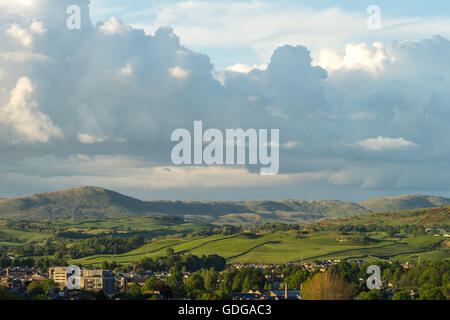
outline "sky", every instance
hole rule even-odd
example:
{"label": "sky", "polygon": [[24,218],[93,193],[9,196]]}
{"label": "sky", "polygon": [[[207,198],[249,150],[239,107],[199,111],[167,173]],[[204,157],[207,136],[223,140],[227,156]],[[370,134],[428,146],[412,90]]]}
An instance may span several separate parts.
{"label": "sky", "polygon": [[[450,27],[444,23],[450,14],[450,4],[446,0],[439,1],[433,0],[429,2],[400,0],[395,1],[351,0],[338,1],[328,0],[219,1],[167,1],[135,0],[131,1],[113,0],[92,0],[92,21],[105,20],[113,15],[130,25],[142,28],[152,35],[161,25],[168,25],[174,28],[175,33],[180,37],[183,44],[194,50],[206,53],[211,57],[216,68],[223,69],[237,63],[256,64],[266,64],[277,47],[288,43],[304,45],[315,54],[324,48],[343,51],[346,44],[354,42],[365,42],[370,44],[376,41],[417,40],[438,33],[444,36],[450,34]],[[368,17],[367,8],[373,4],[380,8],[383,28],[375,31],[367,29],[366,22]]]}
{"label": "sky", "polygon": [[[295,1],[281,0],[233,1],[53,0],[0,0],[0,198],[88,185],[103,187],[143,199],[220,200],[285,199],[331,199],[359,201],[374,197],[411,193],[450,196],[450,138],[448,126],[450,114],[450,4],[446,1]],[[201,120],[206,128],[280,129],[280,169],[278,175],[260,176],[258,166],[176,166],[171,161],[171,133],[178,128],[192,129],[195,120]],[[80,7],[80,29],[67,29],[67,8],[74,4]],[[380,28],[371,28],[372,14],[367,8],[374,5],[379,8]]]}

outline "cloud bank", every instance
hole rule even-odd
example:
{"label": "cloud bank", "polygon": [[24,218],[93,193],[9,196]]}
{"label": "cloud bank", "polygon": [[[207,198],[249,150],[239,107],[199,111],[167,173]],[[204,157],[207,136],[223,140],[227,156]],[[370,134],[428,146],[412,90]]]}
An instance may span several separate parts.
{"label": "cloud bank", "polygon": [[[314,62],[308,49],[298,38],[288,38],[272,53],[267,65],[239,63],[218,74],[210,57],[185,47],[171,27],[160,27],[151,34],[112,18],[94,25],[90,22],[88,1],[80,1],[82,17],[81,30],[68,30],[66,9],[71,1],[35,0],[19,6],[14,2],[2,2],[0,17],[0,164],[0,195],[7,196],[84,185],[96,185],[111,188],[145,198],[175,198],[182,199],[299,198],[358,200],[374,195],[413,192],[447,194],[450,185],[448,176],[450,101],[450,42],[439,35],[422,40],[367,44],[359,43],[349,44],[342,53],[324,45],[318,59]],[[280,128],[280,176],[260,177],[256,167],[174,167],[170,162],[170,133],[177,128],[192,128],[194,120],[202,120],[205,127],[223,130],[230,128]],[[329,10],[330,17],[340,12]],[[189,30],[191,37],[196,35],[195,30]]]}

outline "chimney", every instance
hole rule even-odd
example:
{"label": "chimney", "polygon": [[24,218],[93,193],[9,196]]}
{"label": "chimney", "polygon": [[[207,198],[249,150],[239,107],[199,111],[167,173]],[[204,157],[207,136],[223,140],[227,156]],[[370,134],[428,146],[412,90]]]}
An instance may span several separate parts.
{"label": "chimney", "polygon": [[286,282],[285,283],[285,300],[289,299],[288,298],[288,286]]}

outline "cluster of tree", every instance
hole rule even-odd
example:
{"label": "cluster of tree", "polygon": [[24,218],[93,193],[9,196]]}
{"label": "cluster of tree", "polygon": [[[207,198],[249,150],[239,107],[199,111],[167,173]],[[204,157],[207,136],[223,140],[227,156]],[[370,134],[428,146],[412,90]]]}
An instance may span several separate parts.
{"label": "cluster of tree", "polygon": [[31,258],[27,258],[11,259],[7,257],[0,257],[0,268],[16,267],[25,268],[31,268],[35,266],[35,260]]}
{"label": "cluster of tree", "polygon": [[6,227],[10,229],[22,231],[26,231],[45,234],[53,234],[58,232],[62,230],[62,228],[53,224],[49,221],[36,222],[29,220],[6,220]]}
{"label": "cluster of tree", "polygon": [[68,264],[66,260],[62,258],[41,257],[36,259],[30,257],[11,259],[3,257],[4,258],[0,258],[0,268],[7,268],[11,267],[13,268],[17,267],[22,268],[31,268],[36,267],[42,270],[48,270],[49,267],[54,266],[67,266]]}
{"label": "cluster of tree", "polygon": [[[389,298],[384,289],[378,289],[368,290],[366,284],[367,276],[366,272],[368,264],[360,265],[356,263],[340,262],[329,267],[325,274],[317,271],[309,272],[300,267],[284,268],[280,267],[289,289],[301,288],[303,299],[348,299],[355,296],[361,300],[383,300]],[[438,261],[432,262],[424,261],[413,265],[409,268],[403,268],[399,262],[381,262],[377,263],[382,272],[382,279],[385,285],[390,284],[393,290],[392,300],[411,300],[410,293],[412,289],[418,292],[420,300],[439,300],[450,299],[450,261]]]}
{"label": "cluster of tree", "polygon": [[403,234],[422,235],[426,233],[424,227],[419,225],[412,225],[408,224],[400,225],[392,226],[394,225],[374,224],[369,224],[365,225],[363,224],[330,225],[325,225],[319,224],[314,226],[314,231],[337,231],[343,233],[349,233],[354,232],[358,233],[377,232],[386,232],[390,235]]}
{"label": "cluster of tree", "polygon": [[5,249],[0,249],[0,268],[5,269],[3,268],[16,267],[27,268],[31,268],[35,266],[35,260],[31,258],[10,258],[10,257]]}
{"label": "cluster of tree", "polygon": [[73,259],[84,257],[89,255],[102,254],[120,254],[138,248],[144,244],[144,239],[140,234],[131,238],[121,237],[115,237],[111,236],[90,238],[72,243],[59,241],[50,238],[40,245],[33,245],[29,244],[22,246],[13,248],[12,251],[15,255],[22,257],[29,257],[33,256],[44,257],[54,256],[50,259],[59,265],[65,265],[65,257],[68,256]]}
{"label": "cluster of tree", "polygon": [[53,280],[49,279],[48,280],[40,281],[33,281],[27,286],[27,290],[28,298],[32,300],[48,300],[50,299],[46,294],[47,291],[56,288],[58,286]]}
{"label": "cluster of tree", "polygon": [[157,292],[162,298],[166,300],[173,299],[174,297],[172,290],[165,281],[160,281],[153,277],[149,277],[145,282],[144,286],[134,283],[130,285],[126,289],[119,292],[112,299],[129,300],[153,300],[157,299],[155,293]]}
{"label": "cluster of tree", "polygon": [[301,226],[297,224],[276,223],[264,223],[266,224],[262,224],[249,227],[249,231],[250,230],[257,232],[257,231],[268,232],[286,231],[295,230],[300,230]]}
{"label": "cluster of tree", "polygon": [[189,254],[185,255],[181,254],[176,254],[172,248],[167,248],[165,256],[154,259],[147,257],[142,259],[138,262],[138,266],[145,270],[156,271],[167,271],[174,267],[179,270],[193,272],[202,269],[208,269],[213,268],[220,271],[224,269],[226,265],[226,259],[221,256],[215,254],[206,256],[199,257],[195,255]]}
{"label": "cluster of tree", "polygon": [[429,261],[424,261],[412,265],[406,269],[402,268],[398,263],[393,263],[383,270],[383,279],[391,283],[393,287],[399,290],[414,290],[419,289],[419,295],[421,299],[430,299],[434,297],[433,299],[440,299],[445,298],[450,299],[450,261],[445,260],[431,262]]}
{"label": "cluster of tree", "polygon": [[23,298],[19,294],[13,293],[7,291],[2,288],[0,288],[0,301],[9,300],[20,300]]}
{"label": "cluster of tree", "polygon": [[42,244],[38,245],[32,244],[28,244],[21,246],[15,247],[11,250],[15,255],[24,257],[37,256],[46,256],[53,255],[59,250],[60,250],[63,245],[58,243],[55,239],[51,238],[45,240]]}
{"label": "cluster of tree", "polygon": [[[434,262],[424,261],[414,264],[409,268],[403,268],[399,262],[377,262],[382,272],[382,279],[385,284],[390,284],[394,292],[392,299],[398,300],[411,299],[409,294],[411,290],[416,290],[419,294],[419,299],[428,300],[450,299],[450,262],[443,260]],[[360,280],[368,278],[366,272],[368,264],[359,265],[355,263],[341,262],[329,267],[328,271],[340,275],[353,286],[354,291],[358,298],[364,300],[382,300],[387,298],[383,290],[372,290],[368,291],[365,282]]]}
{"label": "cluster of tree", "polygon": [[221,279],[220,286],[221,289],[227,292],[234,292],[238,293],[243,292],[247,292],[251,290],[260,290],[265,288],[267,281],[262,271],[254,268],[249,267],[245,267],[240,269],[232,268],[224,272]]}
{"label": "cluster of tree", "polygon": [[107,236],[108,237],[98,237],[87,239],[77,242],[76,242],[66,249],[68,255],[72,258],[79,258],[84,257],[89,255],[102,254],[118,254],[130,251],[140,247],[144,244],[144,239],[140,234],[131,238]]}
{"label": "cluster of tree", "polygon": [[[144,286],[139,288],[133,287],[133,294],[127,293],[129,297],[136,297],[138,292],[140,298],[149,298],[148,294],[160,288],[165,288],[165,297],[186,298],[201,300],[206,299],[227,299],[230,292],[243,293],[253,290],[271,289],[275,283],[287,283],[288,289],[295,290],[300,289],[304,299],[335,300],[357,298],[361,300],[382,300],[390,298],[393,292],[392,300],[409,300],[411,288],[419,292],[419,299],[427,300],[448,299],[450,288],[450,262],[446,261],[429,262],[425,261],[414,265],[407,269],[403,268],[399,262],[377,262],[382,271],[383,279],[385,285],[389,283],[392,287],[391,295],[387,296],[385,289],[377,290],[368,290],[366,284],[368,264],[359,265],[358,263],[344,262],[331,265],[325,273],[315,270],[310,272],[302,266],[287,267],[282,264],[274,269],[261,270],[247,266],[239,269],[232,267],[220,273],[213,268],[205,268],[197,270],[185,281],[182,271],[187,269],[181,264],[175,264],[170,268],[169,275],[164,281],[158,281],[153,277],[149,278]],[[169,252],[169,256],[174,255]]]}
{"label": "cluster of tree", "polygon": [[198,237],[203,237],[217,235],[232,235],[241,233],[246,229],[242,226],[225,225],[221,226],[211,227],[204,228],[190,232],[191,233],[184,232],[183,236]]}
{"label": "cluster of tree", "polygon": [[238,234],[243,232],[244,231],[244,227],[240,226],[227,225],[223,225],[223,226],[216,228],[213,229],[214,234],[230,235]]}
{"label": "cluster of tree", "polygon": [[197,270],[185,281],[182,271],[175,266],[170,269],[169,276],[162,281],[152,277],[148,278],[142,287],[136,284],[130,286],[126,292],[122,292],[118,295],[123,299],[148,299],[155,291],[162,295],[164,299],[181,298],[186,298],[198,300],[226,300],[230,298],[226,293],[233,292],[239,293],[253,290],[262,289],[267,286],[267,282],[262,272],[256,269],[250,267],[241,269],[231,268],[222,273],[218,272],[214,268]]}
{"label": "cluster of tree", "polygon": [[283,272],[284,276],[283,281],[288,284],[288,289],[293,290],[297,290],[300,288],[301,284],[305,282],[305,281],[319,271],[311,272],[302,267],[296,266],[298,267],[292,267],[284,268]]}

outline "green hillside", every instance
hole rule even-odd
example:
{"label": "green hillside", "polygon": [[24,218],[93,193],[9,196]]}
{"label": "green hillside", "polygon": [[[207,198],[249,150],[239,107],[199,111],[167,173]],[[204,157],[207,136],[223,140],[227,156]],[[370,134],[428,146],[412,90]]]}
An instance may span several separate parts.
{"label": "green hillside", "polygon": [[250,224],[281,221],[281,222],[300,223],[309,222],[328,217],[334,217],[358,214],[362,214],[371,212],[357,204],[333,200],[315,201],[287,200],[281,200],[277,201],[258,201],[236,202],[204,201],[200,202],[188,201],[149,201],[155,212],[163,213],[172,215],[181,216],[189,220],[213,223],[230,224]]}
{"label": "green hillside", "polygon": [[92,218],[98,218],[118,216],[130,216],[151,215],[152,213],[147,203],[109,190],[93,187],[83,187],[56,192],[42,193],[12,199],[4,199],[0,200],[0,218],[7,218],[51,219],[69,219]]}
{"label": "green hillside", "polygon": [[42,220],[22,219],[0,219],[0,246],[11,247],[34,245],[38,245],[50,241],[56,245],[59,241],[75,241],[88,238],[113,236],[114,237],[126,237],[130,238],[137,235],[140,235],[147,239],[155,239],[159,237],[181,237],[186,234],[200,232],[215,227],[211,225],[202,223],[189,223],[178,217],[164,216],[157,217],[115,217],[91,219],[46,219]]}
{"label": "green hillside", "polygon": [[[350,258],[366,260],[389,259],[408,260],[419,259],[442,260],[450,258],[450,239],[445,236],[450,230],[450,206],[444,207],[369,214],[325,219],[318,222],[303,225],[267,224],[242,227],[218,226],[208,224],[184,222],[180,217],[169,216],[147,217],[115,217],[91,219],[51,219],[41,220],[24,219],[0,220],[0,246],[16,255],[26,256],[25,251],[30,256],[41,257],[43,252],[49,252],[52,257],[55,249],[66,246],[66,257],[71,263],[87,265],[99,265],[104,261],[114,261],[125,264],[135,263],[145,257],[158,257],[166,254],[166,249],[170,247],[177,253],[191,253],[198,256],[214,254],[218,254],[225,257],[229,263],[281,263],[333,259],[346,259]],[[129,239],[141,235],[144,241],[137,246],[114,254],[109,251],[100,251],[74,256],[70,256],[71,248],[91,239],[97,241],[125,238]],[[17,250],[22,246],[25,250]]]}
{"label": "green hillside", "polygon": [[440,247],[443,238],[427,235],[416,237],[408,237],[400,239],[392,239],[384,234],[373,234],[372,240],[366,243],[355,240],[349,236],[345,237],[333,232],[317,232],[299,239],[294,232],[275,232],[256,235],[249,235],[243,234],[235,236],[213,236],[192,240],[180,238],[149,243],[138,249],[120,255],[96,255],[74,260],[70,263],[80,264],[99,265],[104,261],[124,263],[135,263],[146,256],[154,258],[165,255],[167,246],[173,248],[176,253],[192,254],[200,256],[204,255],[217,254],[225,257],[229,263],[287,263],[305,261],[336,259],[384,259],[397,257],[401,260],[409,258],[413,259],[425,254],[432,260],[434,256],[440,259],[450,259],[450,249]]}
{"label": "green hillside", "polygon": [[427,208],[397,211],[393,211],[381,213],[373,213],[348,217],[344,217],[333,219],[328,219],[318,222],[317,225],[322,226],[340,226],[359,225],[366,226],[371,224],[387,226],[392,226],[411,225],[416,226],[431,227],[437,224],[442,224],[448,228],[450,225],[450,206],[445,207]]}
{"label": "green hillside", "polygon": [[[224,256],[229,263],[284,263],[306,261],[334,259],[358,259],[365,260],[394,259],[402,261],[416,260],[420,258],[432,260],[445,260],[450,259],[450,242],[444,235],[446,231],[424,231],[439,226],[444,228],[448,231],[450,227],[450,207],[437,208],[372,214],[334,219],[329,219],[313,224],[304,226],[302,230],[278,230],[270,232],[262,229],[231,235],[218,235],[190,238],[170,238],[158,241],[153,241],[138,249],[118,255],[96,255],[70,261],[76,264],[99,265],[103,261],[114,261],[126,264],[135,263],[146,256],[154,258],[165,255],[165,250],[169,245],[177,253],[190,253],[198,256],[212,254],[218,254]],[[368,229],[361,232],[361,226]]]}
{"label": "green hillside", "polygon": [[0,199],[0,218],[49,219],[92,219],[114,217],[153,216],[169,215],[181,217],[189,221],[219,224],[254,224],[270,222],[305,223],[317,221],[325,218],[349,216],[369,213],[432,207],[450,205],[450,199],[426,196],[402,196],[390,198],[377,198],[358,203],[345,202],[334,200],[312,201],[292,200],[264,201],[142,201],[110,190],[94,187],[82,187],[60,191],[36,194],[23,197],[7,199]]}
{"label": "green hillside", "polygon": [[0,218],[55,219],[80,219],[137,216],[149,216],[170,215],[182,217],[192,221],[214,223],[248,224],[275,221],[296,222],[300,223],[314,221],[322,218],[367,213],[366,209],[356,204],[338,201],[298,201],[294,200],[274,201],[227,202],[221,201],[143,201],[109,190],[95,187],[83,187],[61,191],[35,194],[23,197],[8,199],[0,199]]}
{"label": "green hillside", "polygon": [[404,210],[422,208],[427,208],[449,206],[450,204],[450,199],[446,198],[433,196],[413,195],[403,195],[394,197],[375,198],[358,203],[363,207],[373,212],[383,212],[399,210]]}

